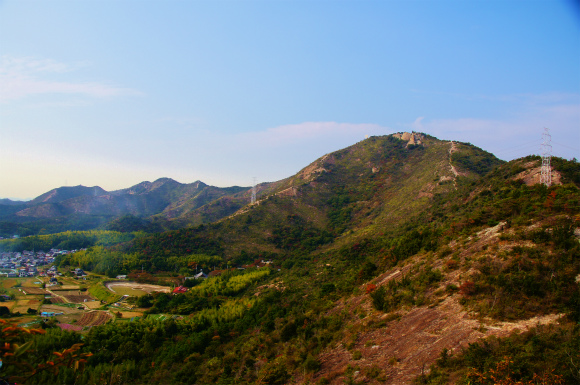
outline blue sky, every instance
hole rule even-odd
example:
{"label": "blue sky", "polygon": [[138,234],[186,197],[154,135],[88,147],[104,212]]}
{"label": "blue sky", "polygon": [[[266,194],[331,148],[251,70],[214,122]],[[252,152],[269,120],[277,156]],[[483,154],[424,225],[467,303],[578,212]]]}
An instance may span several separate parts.
{"label": "blue sky", "polygon": [[580,158],[580,8],[572,1],[170,1],[57,1],[0,0],[0,197],[31,198],[58,186],[69,185],[101,186],[107,190],[125,188],[145,180],[170,177],[186,184],[199,180],[218,186],[250,185],[254,176],[259,181],[274,181],[292,175],[322,155],[358,142],[368,135],[383,135],[401,131],[422,131],[440,138],[470,142],[507,160],[539,152],[543,127],[551,128],[554,155]]}

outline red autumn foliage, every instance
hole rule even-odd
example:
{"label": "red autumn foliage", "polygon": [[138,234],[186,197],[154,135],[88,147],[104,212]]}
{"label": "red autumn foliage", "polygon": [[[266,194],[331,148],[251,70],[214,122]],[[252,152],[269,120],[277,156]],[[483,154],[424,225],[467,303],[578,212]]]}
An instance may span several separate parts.
{"label": "red autumn foliage", "polygon": [[366,294],[370,294],[372,292],[376,289],[376,285],[374,284],[368,284],[366,287]]}

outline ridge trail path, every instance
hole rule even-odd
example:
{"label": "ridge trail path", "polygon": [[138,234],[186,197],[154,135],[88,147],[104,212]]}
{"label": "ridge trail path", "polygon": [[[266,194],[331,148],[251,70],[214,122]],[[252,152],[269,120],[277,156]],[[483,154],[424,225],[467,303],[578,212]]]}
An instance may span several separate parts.
{"label": "ridge trail path", "polygon": [[453,181],[454,186],[457,191],[457,188],[456,179],[459,174],[451,162],[451,157],[454,152],[458,151],[454,141],[451,141],[451,145],[449,149],[449,162],[450,168],[453,174],[454,174]]}

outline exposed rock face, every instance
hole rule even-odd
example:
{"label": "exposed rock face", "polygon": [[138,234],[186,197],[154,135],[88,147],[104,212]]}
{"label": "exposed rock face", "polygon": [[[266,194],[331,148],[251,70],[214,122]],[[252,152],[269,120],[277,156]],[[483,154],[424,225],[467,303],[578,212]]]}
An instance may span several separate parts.
{"label": "exposed rock face", "polygon": [[[347,365],[357,364],[364,372],[374,364],[383,369],[387,384],[407,385],[423,371],[428,372],[430,365],[434,363],[445,347],[454,355],[470,343],[492,335],[505,337],[515,330],[523,331],[539,324],[548,324],[557,321],[562,315],[547,315],[517,322],[501,322],[491,325],[482,323],[466,311],[458,302],[458,295],[448,297],[437,307],[418,307],[407,312],[399,319],[388,322],[386,326],[381,328],[367,327],[366,331],[360,332],[354,346],[348,350],[344,345],[340,344],[334,349],[329,350],[319,356],[322,364],[321,373],[329,379],[331,384],[342,384],[346,378],[344,374]],[[354,351],[360,351],[363,357],[356,361],[352,359]],[[359,380],[364,380],[362,373]],[[387,314],[381,318],[388,318]]]}
{"label": "exposed rock face", "polygon": [[408,143],[407,145],[417,145],[422,144],[423,135],[418,133],[411,133],[405,132],[403,133],[399,133],[393,134],[393,136],[405,141],[409,142]]}
{"label": "exposed rock face", "polygon": [[322,166],[322,162],[319,163],[321,164],[314,163],[310,165],[302,170],[300,175],[304,180],[308,181],[312,181],[316,176],[316,175],[328,171]]}
{"label": "exposed rock face", "polygon": [[[541,180],[541,166],[537,166],[541,163],[537,161],[532,161],[524,164],[523,166],[527,170],[521,172],[515,176],[514,180],[522,180],[525,184],[529,186],[539,184]],[[562,185],[561,176],[559,172],[552,169],[552,185]]]}
{"label": "exposed rock face", "polygon": [[276,195],[283,196],[287,196],[292,197],[297,196],[297,193],[298,191],[296,187],[291,187],[277,193]]}

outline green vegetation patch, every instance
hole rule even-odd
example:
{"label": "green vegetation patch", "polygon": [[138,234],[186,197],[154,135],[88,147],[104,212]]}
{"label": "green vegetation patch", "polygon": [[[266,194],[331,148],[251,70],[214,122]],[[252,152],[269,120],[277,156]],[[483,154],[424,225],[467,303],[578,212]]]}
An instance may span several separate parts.
{"label": "green vegetation patch", "polygon": [[520,334],[514,334],[505,338],[491,337],[472,344],[454,356],[445,348],[428,375],[421,375],[414,380],[414,384],[424,384],[435,385],[450,383],[453,377],[455,384],[482,384],[486,385],[503,384],[509,385],[524,384],[580,384],[580,355],[580,326],[568,324],[561,326],[556,325],[544,326],[538,326]]}
{"label": "green vegetation patch", "polygon": [[98,282],[98,283],[91,285],[88,290],[91,296],[107,303],[115,302],[119,300],[121,296],[117,294],[112,292],[104,286],[102,282]]}
{"label": "green vegetation patch", "polygon": [[489,258],[478,261],[474,266],[481,272],[465,280],[458,289],[463,296],[462,302],[483,315],[502,320],[512,320],[529,318],[536,315],[565,312],[574,320],[580,321],[580,292],[576,278],[580,273],[580,244],[575,238],[573,232],[575,227],[570,220],[564,219],[547,228],[542,228],[522,234],[522,238],[537,241],[537,247],[514,247],[505,256],[506,260]]}
{"label": "green vegetation patch", "polygon": [[5,251],[21,252],[25,250],[43,250],[47,251],[53,248],[67,250],[76,250],[91,247],[95,245],[108,246],[132,240],[144,234],[142,233],[124,233],[113,231],[93,230],[95,231],[68,231],[54,234],[29,236],[16,239],[10,239],[0,240],[0,250]]}

